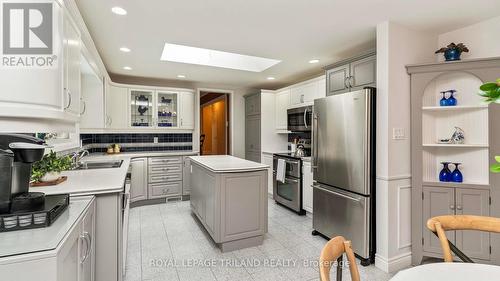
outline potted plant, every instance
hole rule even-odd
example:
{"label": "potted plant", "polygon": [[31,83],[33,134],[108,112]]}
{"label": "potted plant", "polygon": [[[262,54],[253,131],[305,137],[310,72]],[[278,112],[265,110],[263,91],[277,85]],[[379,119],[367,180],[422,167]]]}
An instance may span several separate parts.
{"label": "potted plant", "polygon": [[456,44],[452,42],[446,47],[441,48],[435,52],[436,54],[440,53],[444,53],[445,60],[448,61],[453,61],[460,60],[461,53],[464,52],[469,52],[469,49],[462,43]]}
{"label": "potted plant", "polygon": [[[493,82],[488,82],[480,86],[480,91],[479,95],[485,98],[485,102],[488,103],[500,103],[500,78]],[[500,156],[496,156],[495,159],[497,163],[493,164],[490,168],[491,173],[500,173]]]}
{"label": "potted plant", "polygon": [[31,179],[36,182],[45,182],[54,181],[60,178],[60,171],[71,169],[71,157],[67,156],[58,157],[54,151],[52,151],[44,156],[41,160],[33,164],[32,171]]}

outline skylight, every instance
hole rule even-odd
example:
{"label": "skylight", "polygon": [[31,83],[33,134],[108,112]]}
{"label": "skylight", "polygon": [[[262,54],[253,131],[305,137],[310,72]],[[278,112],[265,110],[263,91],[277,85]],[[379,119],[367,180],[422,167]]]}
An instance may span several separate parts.
{"label": "skylight", "polygon": [[271,59],[226,52],[208,49],[166,43],[161,56],[161,61],[168,61],[218,67],[256,72],[261,72],[274,65],[282,61],[279,60]]}

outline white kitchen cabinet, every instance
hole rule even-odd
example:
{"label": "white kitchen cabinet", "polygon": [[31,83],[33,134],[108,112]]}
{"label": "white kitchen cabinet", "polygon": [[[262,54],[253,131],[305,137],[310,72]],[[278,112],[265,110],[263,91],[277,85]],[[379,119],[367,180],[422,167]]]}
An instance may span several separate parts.
{"label": "white kitchen cabinet", "polygon": [[313,211],[313,187],[312,189],[313,181],[313,174],[311,170],[311,162],[305,161],[303,161],[303,167],[302,171],[303,175],[302,183],[303,187],[303,199],[302,197],[303,203],[303,209],[310,213],[314,212]]}
{"label": "white kitchen cabinet", "polygon": [[81,74],[81,94],[80,127],[81,129],[96,128],[104,128],[104,119],[105,121],[104,112],[104,85],[102,79],[95,73],[91,69],[87,62],[83,60],[82,65],[85,64],[85,70]]}
{"label": "white kitchen cabinet", "polygon": [[131,172],[130,201],[134,202],[142,200],[146,200],[148,197],[148,162],[147,158],[135,158],[131,160]]}
{"label": "white kitchen cabinet", "polygon": [[183,185],[182,191],[182,195],[190,195],[191,187],[191,161],[189,157],[190,156],[184,156],[183,159],[183,177],[182,181]]}
{"label": "white kitchen cabinet", "polygon": [[106,94],[106,127],[114,129],[123,129],[128,128],[127,108],[128,94],[128,89],[124,87],[118,87],[110,84],[109,90]]}
{"label": "white kitchen cabinet", "polygon": [[81,65],[80,67],[81,55],[81,44],[80,35],[77,27],[75,27],[71,18],[67,12],[64,14],[63,25],[63,31],[64,37],[63,44],[64,52],[63,91],[64,111],[68,114],[74,116],[80,116],[80,91],[81,87],[80,78]]}
{"label": "white kitchen cabinet", "polygon": [[13,243],[14,248],[17,242],[20,248],[26,247],[23,251],[12,255],[2,256],[0,260],[0,272],[1,280],[29,281],[36,280],[71,281],[91,281],[96,280],[94,273],[95,263],[94,251],[95,247],[95,214],[96,206],[94,197],[84,196],[80,197],[72,197],[70,206],[58,219],[55,223],[48,228],[42,228],[34,230],[23,230],[24,235],[4,233],[0,233],[4,237],[9,236],[4,243]]}
{"label": "white kitchen cabinet", "polygon": [[326,77],[320,77],[296,86],[291,86],[290,93],[290,107],[298,107],[312,105],[315,99],[325,97],[326,95]]}
{"label": "white kitchen cabinet", "polygon": [[181,92],[180,95],[180,128],[185,129],[194,129],[195,117],[195,104],[194,93],[190,92]]}
{"label": "white kitchen cabinet", "polygon": [[290,105],[290,90],[286,89],[288,90],[281,91],[276,94],[276,112],[275,110],[276,118],[276,130],[279,131],[287,130],[287,110]]}
{"label": "white kitchen cabinet", "polygon": [[274,181],[273,174],[273,155],[271,154],[262,153],[261,161],[263,162],[260,162],[267,165],[271,168],[268,169],[268,181],[267,185],[268,195],[269,193],[272,197],[273,191],[273,185]]}

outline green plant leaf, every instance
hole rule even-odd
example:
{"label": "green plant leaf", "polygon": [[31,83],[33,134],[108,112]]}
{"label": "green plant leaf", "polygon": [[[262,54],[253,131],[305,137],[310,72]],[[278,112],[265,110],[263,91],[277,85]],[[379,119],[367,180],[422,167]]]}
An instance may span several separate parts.
{"label": "green plant leaf", "polygon": [[494,157],[497,162],[500,163],[500,156],[496,156]]}
{"label": "green plant leaf", "polygon": [[486,92],[492,91],[497,89],[498,85],[496,83],[490,82],[488,83],[486,83],[480,86],[480,90]]}
{"label": "green plant leaf", "polygon": [[500,173],[500,164],[494,164],[490,167],[490,171],[493,173]]}
{"label": "green plant leaf", "polygon": [[496,81],[498,85],[499,84],[500,87],[500,79],[499,77]]}

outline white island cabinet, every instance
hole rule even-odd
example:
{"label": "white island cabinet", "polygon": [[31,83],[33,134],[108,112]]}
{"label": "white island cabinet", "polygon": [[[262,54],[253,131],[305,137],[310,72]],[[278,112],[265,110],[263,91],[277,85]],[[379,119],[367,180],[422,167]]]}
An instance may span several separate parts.
{"label": "white island cabinet", "polygon": [[267,175],[268,165],[254,162],[226,155],[218,156],[191,156],[191,208],[193,212],[201,222],[214,241],[218,244],[223,252],[231,251],[262,244],[264,235],[267,231]]}
{"label": "white island cabinet", "polygon": [[95,244],[94,240],[95,230],[95,199],[91,196],[71,198],[69,206],[51,226],[45,228],[22,230],[10,232],[0,233],[0,280],[30,281],[34,280],[61,281],[93,281],[95,269]]}

